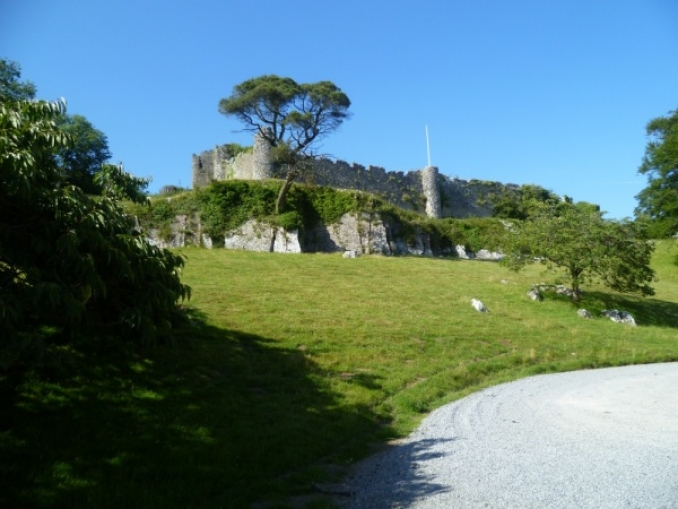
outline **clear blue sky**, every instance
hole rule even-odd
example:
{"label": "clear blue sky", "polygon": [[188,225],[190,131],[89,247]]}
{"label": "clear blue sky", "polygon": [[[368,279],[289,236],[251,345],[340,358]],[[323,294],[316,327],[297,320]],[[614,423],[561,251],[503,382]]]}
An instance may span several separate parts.
{"label": "clear blue sky", "polygon": [[649,120],[678,108],[678,4],[677,0],[344,0],[337,2],[295,0],[181,1],[115,0],[0,0],[0,56],[20,63],[24,79],[34,82],[42,99],[67,98],[69,113],[83,115],[107,135],[114,162],[123,161],[128,172],[153,178],[152,193],[165,184],[191,186],[191,155],[227,142],[252,143],[248,133],[237,132],[239,124],[218,114],[217,105],[239,82],[264,74],[286,75],[300,82],[333,81],[350,96],[353,117],[323,143],[321,151],[339,159],[401,171],[422,168],[427,162],[425,124],[430,134],[432,163],[449,176],[525,184],[533,183],[580,200],[598,203],[614,219],[633,215],[636,194],[645,186],[646,178],[637,174],[646,143],[645,126]]}

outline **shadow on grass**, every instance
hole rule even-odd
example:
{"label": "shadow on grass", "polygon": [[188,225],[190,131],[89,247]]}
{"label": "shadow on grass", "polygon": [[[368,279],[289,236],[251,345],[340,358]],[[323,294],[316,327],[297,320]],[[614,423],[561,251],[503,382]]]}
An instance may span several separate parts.
{"label": "shadow on grass", "polygon": [[[389,431],[370,408],[346,405],[330,389],[314,362],[301,352],[282,349],[269,339],[221,329],[198,322],[194,328],[182,331],[175,345],[140,351],[120,344],[98,344],[64,351],[61,363],[45,371],[0,376],[0,507],[134,508],[249,507],[255,500],[278,499],[309,490],[312,483],[327,480],[327,474],[319,465],[326,463],[346,463],[365,454],[367,445]],[[370,386],[377,381],[360,380]]]}
{"label": "shadow on grass", "polygon": [[610,294],[599,292],[587,292],[583,299],[582,306],[590,306],[589,310],[596,316],[600,316],[602,309],[616,309],[620,311],[627,311],[634,317],[638,325],[643,326],[653,326],[678,328],[678,303],[669,302],[656,299],[650,297],[648,298]]}

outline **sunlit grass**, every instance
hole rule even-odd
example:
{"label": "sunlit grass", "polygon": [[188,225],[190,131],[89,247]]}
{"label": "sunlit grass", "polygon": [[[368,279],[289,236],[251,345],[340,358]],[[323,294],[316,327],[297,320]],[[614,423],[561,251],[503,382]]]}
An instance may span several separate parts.
{"label": "sunlit grass", "polygon": [[[603,288],[589,288],[580,306],[591,310],[595,319],[585,320],[576,315],[577,307],[562,297],[550,295],[542,302],[533,302],[525,295],[532,283],[554,281],[534,267],[516,275],[494,263],[420,258],[363,257],[352,260],[336,255],[278,255],[217,250],[186,249],[185,281],[194,288],[190,308],[202,318],[176,336],[174,346],[142,351],[106,342],[83,349],[58,348],[60,363],[22,376],[13,373],[0,380],[4,405],[0,413],[0,505],[11,507],[249,507],[253,501],[278,500],[311,490],[312,483],[339,479],[345,467],[369,452],[375,445],[410,432],[428,411],[482,387],[537,373],[678,359],[678,268],[671,264],[676,244],[663,242],[654,257],[658,275],[655,296],[649,299],[613,294]],[[613,307],[633,312],[639,327],[618,325],[600,316],[600,310]],[[480,315],[469,305],[472,298],[481,299],[491,312]]]}

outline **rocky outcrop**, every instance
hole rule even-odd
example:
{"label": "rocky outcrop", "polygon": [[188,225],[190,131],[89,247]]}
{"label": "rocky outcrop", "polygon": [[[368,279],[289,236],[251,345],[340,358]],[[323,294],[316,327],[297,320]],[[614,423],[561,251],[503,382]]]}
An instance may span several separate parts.
{"label": "rocky outcrop", "polygon": [[[320,223],[304,231],[287,231],[280,227],[251,219],[238,227],[225,233],[222,246],[228,249],[268,252],[291,253],[318,252],[354,252],[360,254],[407,255],[422,256],[458,256],[464,259],[491,260],[500,260],[504,256],[499,253],[482,250],[475,253],[468,251],[462,246],[456,246],[456,249],[433,249],[430,236],[426,232],[416,229],[405,234],[400,224],[384,221],[379,214],[358,213],[360,214],[344,214],[337,222],[327,225]],[[152,228],[143,232],[152,244],[165,248],[179,248],[191,245],[209,248],[216,247],[215,239],[204,233],[198,216],[178,215],[170,226],[162,229]]]}
{"label": "rocky outcrop", "polygon": [[228,249],[233,249],[264,252],[297,253],[302,252],[300,245],[298,232],[294,231],[288,232],[277,226],[273,226],[253,220],[249,220],[237,229],[227,233],[224,240],[224,247]]}
{"label": "rocky outcrop", "polygon": [[388,231],[381,217],[363,213],[364,214],[345,214],[335,223],[328,225],[320,223],[304,233],[301,249],[305,252],[321,252],[354,251],[366,254],[392,254],[388,239]]}
{"label": "rocky outcrop", "polygon": [[418,232],[407,242],[401,239],[393,239],[390,227],[384,223],[380,217],[367,214],[345,214],[335,223],[329,225],[319,224],[305,232],[289,231],[253,220],[226,234],[224,247],[231,249],[293,253],[310,252],[355,252],[361,254],[373,254],[434,256],[428,235]]}

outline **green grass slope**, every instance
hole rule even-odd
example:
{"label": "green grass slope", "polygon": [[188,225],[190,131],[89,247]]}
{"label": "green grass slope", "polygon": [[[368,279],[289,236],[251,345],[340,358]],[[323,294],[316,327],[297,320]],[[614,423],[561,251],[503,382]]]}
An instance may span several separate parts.
{"label": "green grass slope", "polygon": [[[280,255],[188,248],[184,281],[193,287],[192,312],[199,319],[177,336],[175,345],[142,351],[104,342],[88,349],[54,349],[57,361],[27,374],[9,373],[0,378],[0,507],[185,508],[234,507],[284,507],[288,497],[310,492],[314,483],[338,481],[346,467],[386,441],[409,433],[428,411],[482,387],[538,373],[627,364],[678,360],[678,268],[673,265],[675,242],[660,242],[653,262],[658,274],[655,297],[645,299],[615,294],[601,288],[590,288],[581,304],[594,314],[594,320],[582,320],[569,300],[551,294],[542,302],[533,302],[525,295],[532,283],[554,282],[535,267],[517,275],[494,263],[439,259],[371,257],[344,259],[339,255]],[[620,326],[599,315],[607,307],[634,313],[639,327]],[[481,299],[491,312],[479,314],[470,305],[471,298]],[[322,502],[310,502],[308,507],[323,507]]]}

